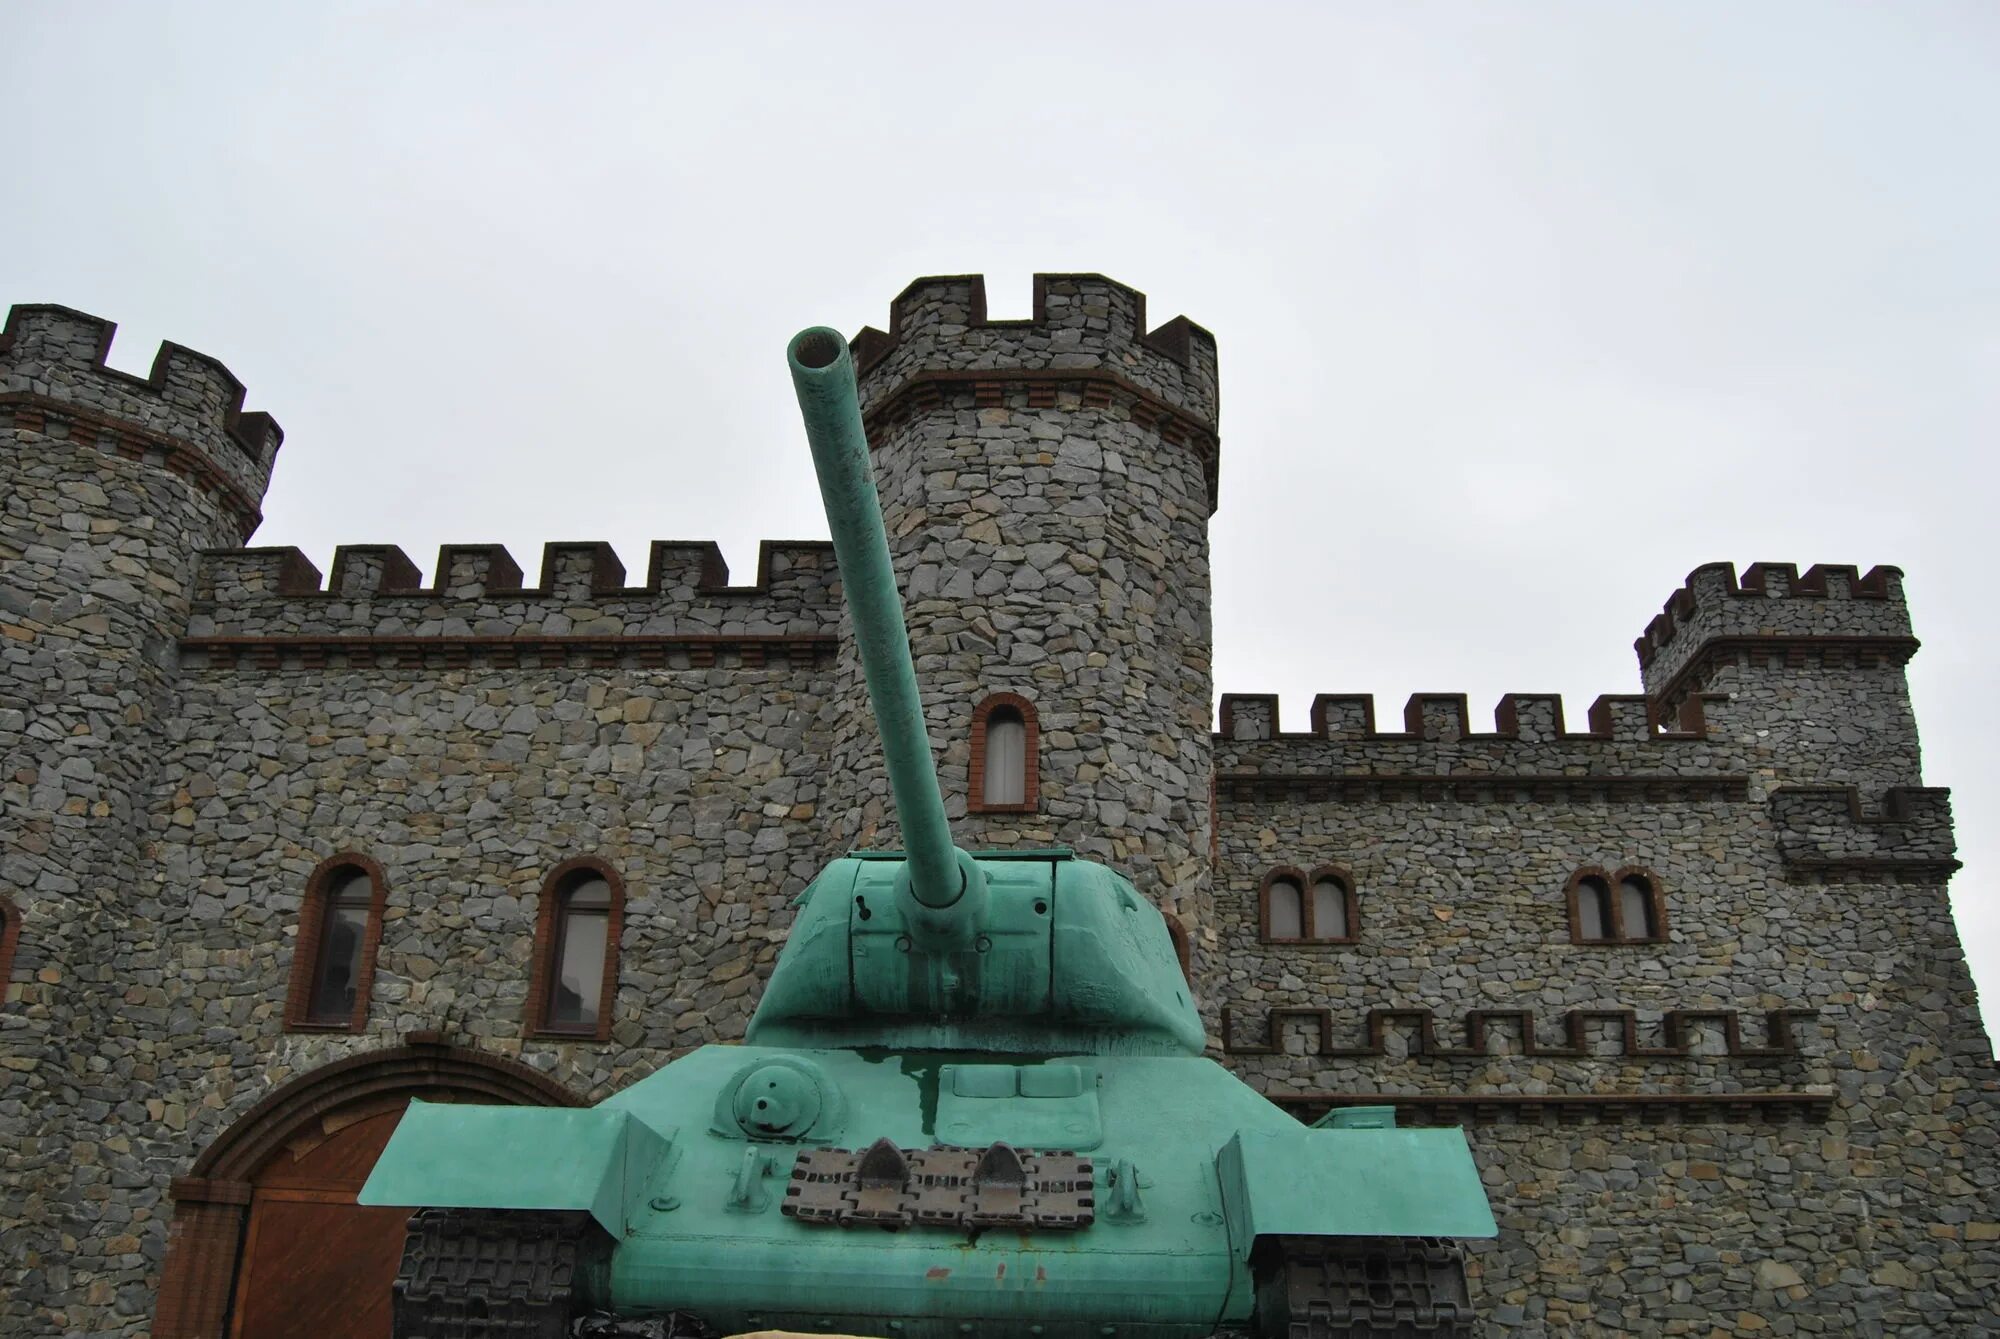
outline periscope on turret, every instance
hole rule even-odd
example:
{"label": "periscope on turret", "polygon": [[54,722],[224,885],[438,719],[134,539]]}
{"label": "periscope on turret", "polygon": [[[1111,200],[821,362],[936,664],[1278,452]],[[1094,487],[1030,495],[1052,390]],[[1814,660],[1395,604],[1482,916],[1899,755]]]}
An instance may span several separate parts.
{"label": "periscope on turret", "polygon": [[413,1103],[359,1196],[363,1204],[417,1206],[396,1285],[397,1336],[630,1335],[775,1328],[943,1339],[964,1334],[1197,1338],[1222,1330],[1357,1338],[1420,1319],[1427,1333],[1469,1335],[1473,1320],[1458,1242],[1496,1231],[1462,1131],[1396,1128],[1391,1108],[1348,1108],[1307,1129],[1204,1056],[1205,1034],[1163,919],[1124,876],[1062,850],[961,851],[951,838],[871,469],[850,347],[835,331],[815,326],[792,339],[786,356],[805,423],[905,846],[831,861],[801,896],[788,939],[741,1045],[706,1045],[586,1111]]}

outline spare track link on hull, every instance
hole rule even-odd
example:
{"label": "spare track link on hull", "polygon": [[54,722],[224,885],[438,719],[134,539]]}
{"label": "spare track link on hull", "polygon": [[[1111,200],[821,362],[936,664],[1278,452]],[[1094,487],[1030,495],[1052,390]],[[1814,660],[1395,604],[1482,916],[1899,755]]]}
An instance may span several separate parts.
{"label": "spare track link on hull", "polygon": [[609,1240],[587,1213],[573,1212],[424,1208],[411,1217],[401,1264],[394,1284],[393,1339],[568,1339],[577,1302],[573,1295],[578,1264]]}
{"label": "spare track link on hull", "polygon": [[1260,1241],[1254,1259],[1260,1339],[1469,1339],[1475,1333],[1462,1245],[1437,1238],[1278,1237]]}

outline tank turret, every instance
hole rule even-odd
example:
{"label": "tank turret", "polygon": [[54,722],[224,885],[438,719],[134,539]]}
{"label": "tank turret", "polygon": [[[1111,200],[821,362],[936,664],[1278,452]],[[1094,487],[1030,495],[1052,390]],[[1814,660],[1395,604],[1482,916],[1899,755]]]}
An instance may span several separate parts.
{"label": "tank turret", "polygon": [[765,1328],[953,1339],[966,1334],[1197,1339],[1222,1331],[1332,1339],[1398,1334],[1470,1335],[1474,1317],[1457,1240],[1496,1231],[1462,1131],[1395,1128],[1391,1108],[1349,1109],[1306,1129],[1204,1056],[1204,1034],[1163,918],[1117,871],[1060,850],[960,851],[951,840],[870,465],[849,347],[833,330],[809,328],[788,348],[905,848],[831,860],[802,895],[791,932],[741,1046],[706,1045],[586,1111],[412,1103],[359,1197],[363,1204],[421,1206],[411,1221],[393,1309],[398,1338],[730,1333]]}

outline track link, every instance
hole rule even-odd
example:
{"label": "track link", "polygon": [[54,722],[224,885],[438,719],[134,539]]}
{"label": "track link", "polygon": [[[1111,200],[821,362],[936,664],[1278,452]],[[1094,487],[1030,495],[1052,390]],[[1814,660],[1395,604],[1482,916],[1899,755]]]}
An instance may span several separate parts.
{"label": "track link", "polygon": [[1436,1238],[1279,1237],[1262,1240],[1252,1261],[1256,1279],[1259,1339],[1471,1339],[1475,1324],[1461,1245]]}
{"label": "track link", "polygon": [[574,1295],[578,1266],[609,1240],[587,1213],[432,1208],[419,1210],[410,1220],[401,1265],[394,1284],[393,1339],[568,1339],[577,1300]]}

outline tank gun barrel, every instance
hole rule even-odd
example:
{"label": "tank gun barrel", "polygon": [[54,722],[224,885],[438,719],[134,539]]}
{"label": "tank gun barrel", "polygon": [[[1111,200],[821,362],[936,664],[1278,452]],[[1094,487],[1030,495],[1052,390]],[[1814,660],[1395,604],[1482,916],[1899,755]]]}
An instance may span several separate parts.
{"label": "tank gun barrel", "polygon": [[855,372],[845,338],[828,327],[812,327],[797,334],[788,345],[788,361],[808,437],[872,707],[882,738],[889,778],[905,844],[910,894],[927,909],[938,910],[957,905],[966,890],[971,863],[952,843],[919,694],[900,595],[895,580],[857,396]]}

